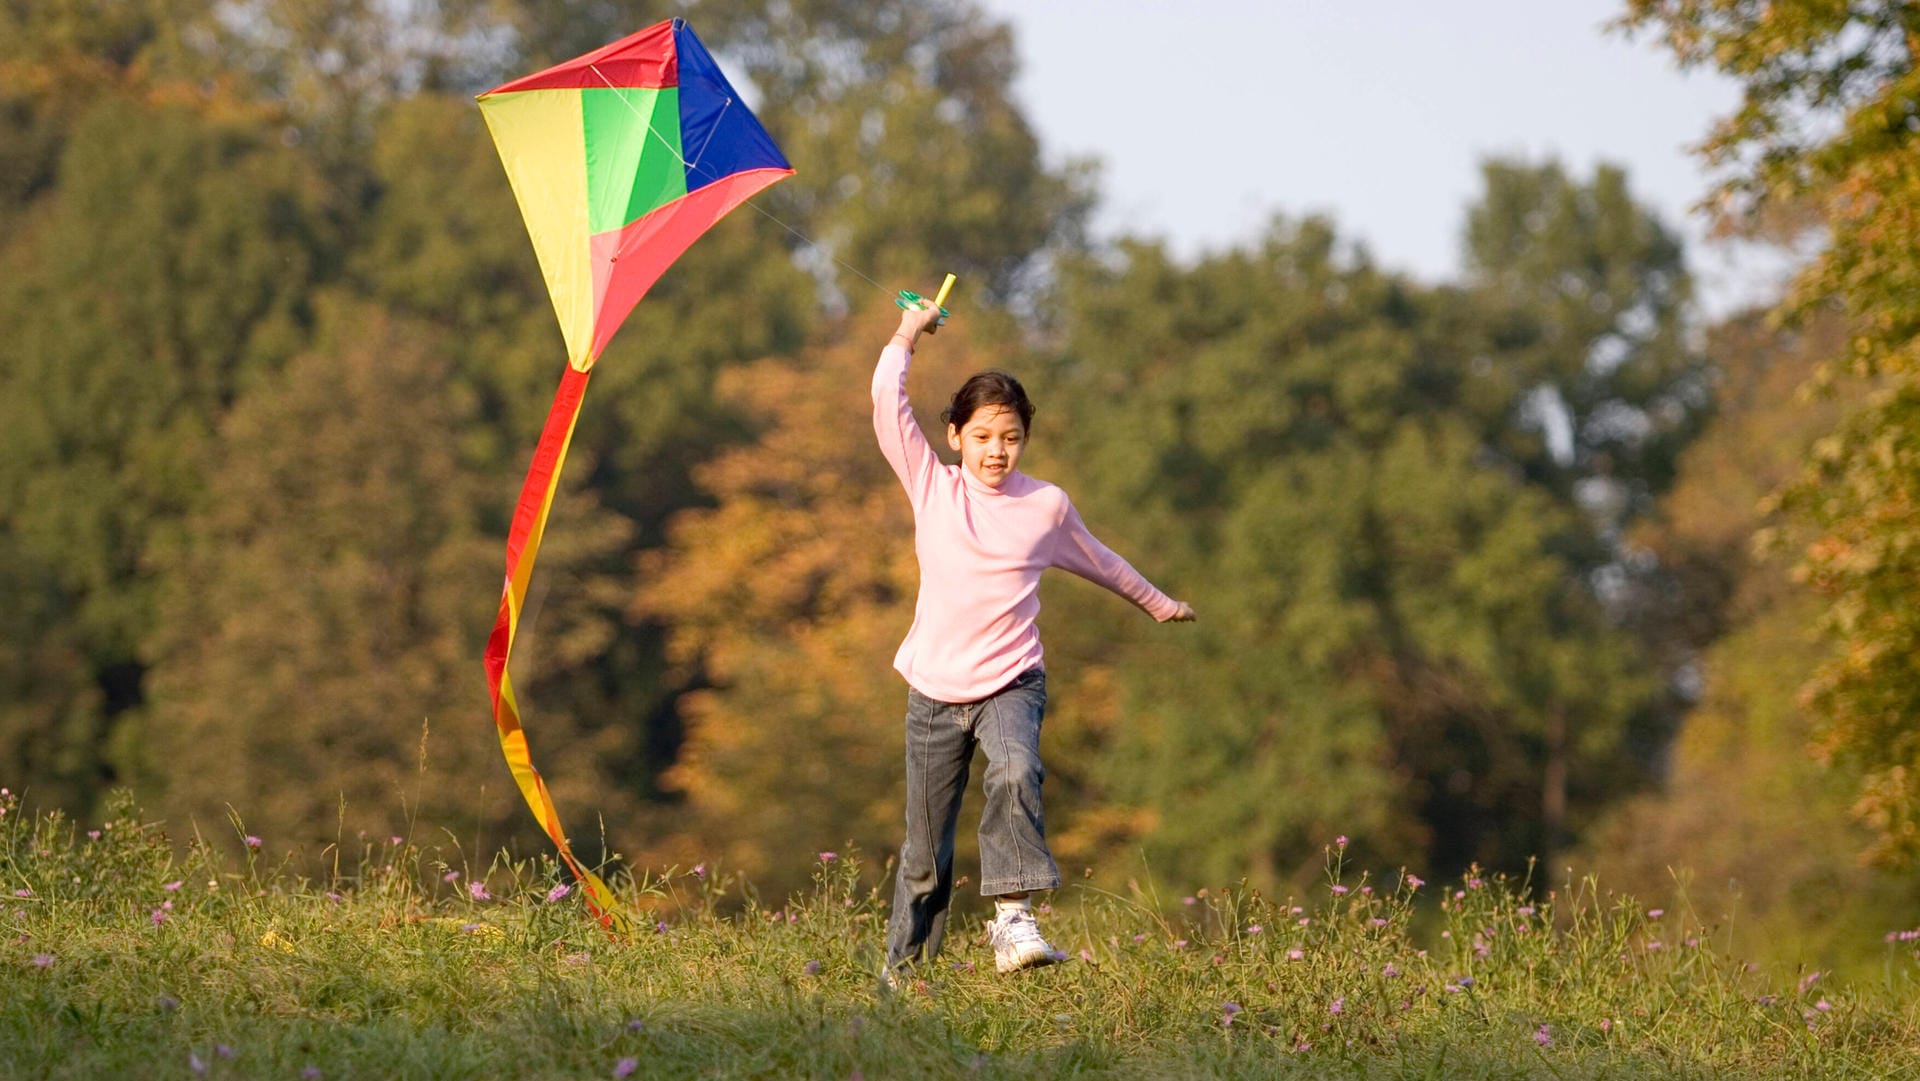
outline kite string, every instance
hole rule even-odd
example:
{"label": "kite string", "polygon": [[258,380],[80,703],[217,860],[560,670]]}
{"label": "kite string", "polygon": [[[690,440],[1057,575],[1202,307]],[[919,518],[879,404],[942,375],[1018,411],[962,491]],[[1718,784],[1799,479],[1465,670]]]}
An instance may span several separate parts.
{"label": "kite string", "polygon": [[[744,203],[804,243],[825,255],[834,263],[884,294],[890,294],[894,292],[850,264],[839,258],[830,247],[812,238],[797,228],[761,207],[753,198]],[[664,138],[654,127],[650,116],[641,113],[595,64],[589,64],[587,68],[612,90],[616,91],[616,96],[642,123],[651,135],[661,143],[688,170],[698,169],[698,163],[718,126],[717,118],[694,161],[689,162],[672,142]],[[733,99],[729,96],[721,115],[731,106]]]}

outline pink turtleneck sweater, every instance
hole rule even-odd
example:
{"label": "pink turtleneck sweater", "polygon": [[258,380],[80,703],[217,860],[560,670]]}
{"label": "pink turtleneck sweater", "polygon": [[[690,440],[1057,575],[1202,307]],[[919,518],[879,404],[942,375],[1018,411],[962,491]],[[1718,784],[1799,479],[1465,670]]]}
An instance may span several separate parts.
{"label": "pink turtleneck sweater", "polygon": [[1163,623],[1177,614],[1179,606],[1089,532],[1062,489],[1014,470],[998,488],[987,485],[961,467],[940,462],[912,415],[905,385],[911,354],[898,344],[890,344],[881,354],[872,381],[873,423],[881,450],[908,493],[914,514],[920,582],[914,622],[896,656],[894,666],[912,686],[931,699],[955,703],[982,700],[1041,662],[1043,652],[1035,621],[1040,609],[1038,587],[1041,571],[1050,566],[1065,569],[1125,597]]}

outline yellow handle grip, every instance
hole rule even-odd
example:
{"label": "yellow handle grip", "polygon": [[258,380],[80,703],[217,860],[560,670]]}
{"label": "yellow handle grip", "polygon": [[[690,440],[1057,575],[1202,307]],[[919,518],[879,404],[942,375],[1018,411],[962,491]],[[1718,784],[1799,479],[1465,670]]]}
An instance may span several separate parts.
{"label": "yellow handle grip", "polygon": [[957,279],[955,274],[948,272],[933,303],[935,308],[944,308],[946,300]]}

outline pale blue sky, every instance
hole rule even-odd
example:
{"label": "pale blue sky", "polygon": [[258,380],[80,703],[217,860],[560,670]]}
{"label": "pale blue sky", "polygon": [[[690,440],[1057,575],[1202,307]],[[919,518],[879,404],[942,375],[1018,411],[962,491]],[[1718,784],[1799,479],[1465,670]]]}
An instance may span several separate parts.
{"label": "pale blue sky", "polygon": [[1382,264],[1431,280],[1455,274],[1464,209],[1478,194],[1478,161],[1487,155],[1556,156],[1582,176],[1603,159],[1626,167],[1634,191],[1686,235],[1707,309],[1718,314],[1764,292],[1782,265],[1762,252],[1706,249],[1703,222],[1688,209],[1708,188],[1708,176],[1690,149],[1738,99],[1733,84],[1708,72],[1680,73],[1655,43],[1602,30],[1624,5],[1618,0],[1363,0],[1354,3],[1301,0],[981,0],[986,10],[1012,23],[1024,69],[1015,89],[1052,158],[1092,154],[1103,161],[1101,233],[1125,231],[1163,236],[1185,256],[1255,236],[1272,213],[1328,212]]}

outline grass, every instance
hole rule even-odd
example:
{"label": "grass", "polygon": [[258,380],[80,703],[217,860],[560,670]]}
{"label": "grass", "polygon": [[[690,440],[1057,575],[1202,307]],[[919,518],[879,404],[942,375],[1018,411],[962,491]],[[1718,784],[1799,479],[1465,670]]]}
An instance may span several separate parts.
{"label": "grass", "polygon": [[0,797],[0,1077],[309,1078],[729,1077],[884,1078],[1204,1077],[1285,1078],[1880,1078],[1920,1076],[1920,1006],[1911,943],[1890,944],[1887,979],[1875,987],[1833,987],[1813,973],[1779,982],[1717,949],[1709,930],[1601,893],[1590,881],[1537,896],[1509,879],[1471,876],[1446,886],[1399,875],[1377,883],[1342,866],[1342,846],[1329,846],[1328,885],[1309,900],[1273,900],[1239,888],[1159,901],[1148,891],[1060,890],[1043,922],[1069,962],[1009,977],[995,975],[975,916],[958,920],[946,953],[897,994],[877,985],[885,901],[853,858],[821,859],[812,891],[777,910],[742,899],[735,885],[692,870],[619,883],[641,925],[624,941],[600,931],[547,864],[501,857],[486,869],[451,866],[398,838],[366,841],[351,867],[314,882],[266,862],[256,846],[242,863],[198,843],[184,857],[123,798],[99,830],[23,813]]}

